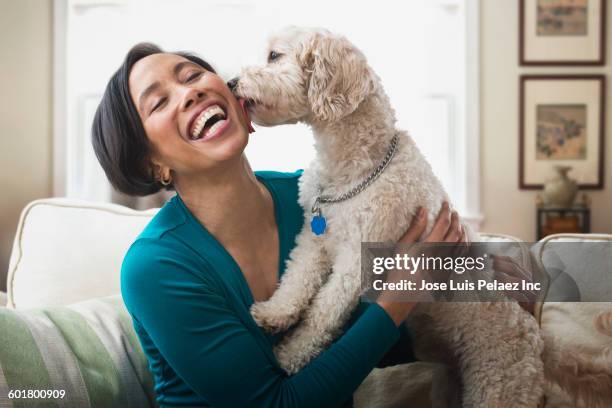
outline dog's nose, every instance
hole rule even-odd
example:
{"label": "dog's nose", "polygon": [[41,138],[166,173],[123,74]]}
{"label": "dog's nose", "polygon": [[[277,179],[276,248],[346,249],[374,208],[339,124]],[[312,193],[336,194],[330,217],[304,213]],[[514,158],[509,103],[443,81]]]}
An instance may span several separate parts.
{"label": "dog's nose", "polygon": [[239,77],[235,77],[231,79],[227,82],[227,86],[231,89],[230,90],[234,91],[238,83],[239,79]]}

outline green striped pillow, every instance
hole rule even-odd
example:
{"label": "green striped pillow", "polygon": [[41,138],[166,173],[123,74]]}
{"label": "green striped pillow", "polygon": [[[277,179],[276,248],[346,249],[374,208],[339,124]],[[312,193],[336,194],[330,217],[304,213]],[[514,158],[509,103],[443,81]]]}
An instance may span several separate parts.
{"label": "green striped pillow", "polygon": [[[132,326],[131,318],[123,305],[122,298],[118,296],[89,300],[71,305],[25,310],[0,308],[0,407],[147,407],[156,406],[152,379],[148,370],[147,362]],[[41,398],[40,392],[33,394],[37,398],[26,399],[28,390],[43,390],[43,397],[47,390],[66,391],[63,398]],[[15,398],[8,399],[9,390],[14,390]]]}

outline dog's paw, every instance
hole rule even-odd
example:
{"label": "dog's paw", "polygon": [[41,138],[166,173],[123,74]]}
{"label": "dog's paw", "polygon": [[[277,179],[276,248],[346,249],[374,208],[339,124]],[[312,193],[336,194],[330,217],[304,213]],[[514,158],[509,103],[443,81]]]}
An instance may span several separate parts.
{"label": "dog's paw", "polygon": [[315,330],[307,324],[299,326],[292,332],[285,336],[279,344],[274,348],[274,352],[281,367],[289,374],[294,374],[298,371],[314,358],[319,355],[326,345],[330,343],[332,338],[329,334]]}
{"label": "dog's paw", "polygon": [[267,331],[273,333],[281,332],[286,330],[298,320],[299,314],[294,313],[276,305],[271,302],[267,301],[265,302],[258,302],[252,305],[250,311],[253,318],[258,325]]}
{"label": "dog's paw", "polygon": [[612,311],[608,311],[606,312],[602,312],[594,318],[594,324],[597,330],[601,333],[605,335],[612,336]]}
{"label": "dog's paw", "polygon": [[290,375],[297,373],[310,359],[309,353],[307,353],[305,348],[296,347],[295,343],[282,343],[276,347],[275,346],[274,352],[278,361],[280,366]]}

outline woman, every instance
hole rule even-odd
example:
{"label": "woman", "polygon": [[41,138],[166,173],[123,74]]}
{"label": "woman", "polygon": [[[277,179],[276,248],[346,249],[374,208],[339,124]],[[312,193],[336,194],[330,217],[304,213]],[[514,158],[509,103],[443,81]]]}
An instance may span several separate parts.
{"label": "woman", "polygon": [[[250,127],[249,116],[209,64],[193,55],[164,52],[152,44],[140,44],[131,49],[119,70],[112,76],[94,119],[93,144],[99,160],[114,188],[130,195],[146,195],[172,186],[178,194],[168,201],[132,245],[124,259],[121,278],[123,296],[154,376],[160,406],[281,407],[339,406],[350,403],[352,393],[377,364],[395,364],[413,360],[408,332],[398,328],[414,305],[384,301],[361,306],[341,337],[298,373],[288,378],[275,360],[272,347],[281,338],[261,331],[248,312],[253,302],[267,300],[275,290],[297,233],[303,225],[303,213],[297,202],[297,182],[301,172],[287,174],[271,172],[253,173],[244,154]],[[456,215],[445,204],[427,241],[459,242],[464,238]],[[425,210],[400,241],[411,243],[425,230]]]}

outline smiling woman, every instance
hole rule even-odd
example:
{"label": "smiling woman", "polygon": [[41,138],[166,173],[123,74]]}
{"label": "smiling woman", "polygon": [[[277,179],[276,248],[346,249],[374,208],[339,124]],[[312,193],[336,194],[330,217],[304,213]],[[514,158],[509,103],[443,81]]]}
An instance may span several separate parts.
{"label": "smiling woman", "polygon": [[[107,87],[106,97],[102,101],[96,112],[92,130],[92,140],[95,153],[111,184],[118,190],[130,195],[147,195],[157,192],[163,187],[172,188],[171,182],[167,183],[156,177],[152,169],[146,161],[152,151],[151,143],[147,138],[145,129],[140,119],[139,112],[146,112],[145,102],[152,103],[153,92],[159,91],[160,85],[158,81],[150,84],[138,95],[138,109],[131,100],[128,82],[129,72],[136,62],[147,56],[163,52],[160,48],[152,44],[143,43],[133,48],[128,54],[123,65],[116,74],[116,80]],[[176,56],[188,61],[199,71],[215,72],[210,64],[198,57],[187,53],[177,53]],[[155,106],[150,107],[149,116],[152,111],[158,108],[162,101],[158,100]],[[183,61],[178,68],[186,67],[186,61]],[[120,105],[123,109],[115,109]]]}
{"label": "smiling woman", "polygon": [[[169,58],[161,52],[140,61],[133,67],[133,80],[130,80],[130,87],[132,91],[132,98],[138,101],[138,108],[146,128],[151,118],[157,119],[161,113],[162,118],[156,123],[163,123],[163,113],[168,110],[168,104],[172,104],[174,98],[179,98],[178,104],[184,103],[184,110],[189,109],[192,104],[198,104],[198,100],[207,100],[196,108],[187,118],[187,123],[178,123],[180,134],[190,140],[208,140],[222,133],[231,123],[227,115],[228,104],[213,98],[207,98],[203,91],[197,91],[195,95],[190,95],[191,90],[186,86],[206,79],[208,73],[215,73],[191,61],[185,61],[181,55],[174,55]],[[149,74],[152,68],[159,64],[164,66],[168,75],[161,79],[156,79],[150,84]],[[185,86],[174,89],[168,85],[174,82]],[[218,76],[213,75],[211,81],[221,82]],[[212,125],[217,124],[216,131],[212,132]],[[180,94],[181,90],[188,91],[186,95]],[[144,90],[140,91],[143,84],[147,86]],[[221,84],[221,88],[225,88],[225,84]],[[182,118],[178,122],[186,120]]]}
{"label": "smiling woman", "polygon": [[[350,406],[352,393],[378,363],[395,364],[414,360],[409,330],[397,329],[415,304],[384,302],[359,305],[351,322],[336,342],[291,377],[281,368],[272,349],[282,336],[269,334],[257,326],[249,311],[253,304],[270,298],[276,289],[303,224],[303,212],[297,201],[300,173],[253,172],[244,154],[249,135],[249,119],[246,111],[222,79],[202,60],[185,53],[165,53],[157,47],[145,43],[130,50],[119,70],[111,77],[94,119],[93,147],[113,186],[125,192],[147,193],[172,184],[177,194],[163,206],[131,246],[124,258],[121,274],[121,292],[155,379],[157,398],[160,406],[275,407]],[[457,235],[458,222],[451,222],[450,210],[445,205],[438,222],[449,237]],[[405,243],[414,242],[424,231],[426,218],[417,217],[404,238]]]}

